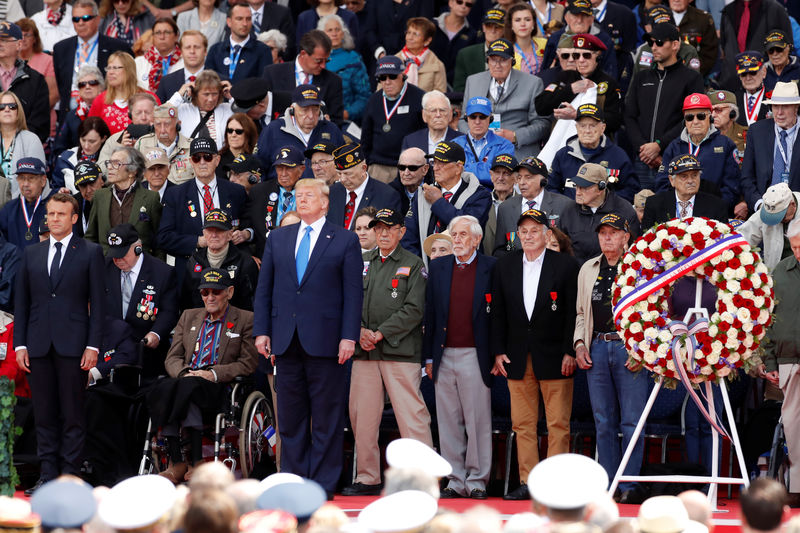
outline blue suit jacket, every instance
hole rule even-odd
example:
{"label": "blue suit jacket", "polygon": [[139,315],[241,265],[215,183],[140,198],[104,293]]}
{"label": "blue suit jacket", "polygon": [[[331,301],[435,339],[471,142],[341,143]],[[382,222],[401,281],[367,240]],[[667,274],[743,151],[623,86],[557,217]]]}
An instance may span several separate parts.
{"label": "blue suit jacket", "polygon": [[156,95],[161,102],[166,102],[174,93],[178,91],[185,82],[185,73],[183,68],[164,76],[163,76],[156,91]]}
{"label": "blue suit jacket", "polygon": [[[438,374],[438,369],[446,342],[452,276],[455,260],[453,254],[432,260],[428,268],[428,282],[426,286],[426,299],[424,323],[425,327],[423,350],[423,359],[432,359],[434,382]],[[478,252],[476,259],[478,262],[473,296],[472,323],[478,360],[483,380],[487,387],[491,387],[492,379],[490,372],[493,362],[490,352],[490,315],[485,296],[492,293],[492,279],[496,259],[482,254]]]}
{"label": "blue suit jacket", "polygon": [[[396,190],[388,185],[368,176],[367,183],[362,197],[353,214],[360,209],[368,206],[372,206],[379,210],[386,208],[401,213],[401,200]],[[340,182],[336,182],[330,187],[328,212],[326,217],[329,222],[340,227],[344,227],[345,210],[348,199],[348,192]],[[355,228],[355,215],[351,220],[350,229]]]}
{"label": "blue suit jacket", "polygon": [[73,235],[64,254],[58,278],[52,283],[48,272],[47,263],[49,240],[27,247],[17,276],[15,290],[15,310],[14,347],[27,346],[29,356],[33,358],[46,356],[52,347],[61,356],[80,358],[87,346],[101,347],[105,309],[102,250],[100,246]]}
{"label": "blue suit jacket", "polygon": [[[408,134],[403,139],[401,149],[401,153],[407,149],[413,147],[420,148],[426,155],[429,151],[428,142],[428,128],[424,128]],[[458,131],[448,127],[446,133],[445,138],[446,142],[453,139],[463,134]]]}
{"label": "blue suit jacket", "polygon": [[[773,164],[775,145],[774,119],[764,119],[751,124],[747,134],[747,141],[741,171],[741,190],[748,207],[752,213],[756,202],[760,199],[772,182]],[[790,166],[790,180],[788,184],[793,191],[800,191],[800,175],[797,171],[800,167],[800,134],[795,139]]]}
{"label": "blue suit jacket", "polygon": [[130,326],[122,320],[108,315],[105,319],[105,324],[102,345],[98,346],[100,350],[96,367],[104,378],[108,377],[112,369],[118,365],[136,365],[141,364],[139,353],[139,347],[134,340],[133,331]]}
{"label": "blue suit jacket", "polygon": [[309,355],[319,357],[337,357],[339,342],[343,339],[358,341],[360,334],[362,299],[363,295],[362,276],[363,263],[358,239],[354,233],[325,221],[313,249],[302,281],[298,283],[294,254],[300,223],[272,230],[267,238],[256,292],[253,336],[270,335],[272,352],[279,355],[285,353],[296,331],[302,347]]}
{"label": "blue suit jacket", "polygon": [[[19,198],[14,199],[5,204],[0,211],[0,228],[7,241],[21,249],[21,250],[39,242],[39,235],[38,230],[41,220],[45,218],[46,212],[46,204],[48,197],[55,192],[50,190],[50,195],[43,197],[38,207],[33,213],[33,220],[30,229],[33,238],[27,241],[24,237],[28,230]],[[28,214],[30,215],[30,205]]]}
{"label": "blue suit jacket", "polygon": [[216,71],[222,80],[228,80],[235,84],[237,82],[247,78],[260,76],[264,68],[272,63],[272,56],[269,47],[257,40],[251,36],[240,52],[239,59],[232,78],[229,77],[229,63],[225,65],[225,58],[230,60],[231,48],[229,38],[213,45],[210,49],[206,58],[205,68]]}

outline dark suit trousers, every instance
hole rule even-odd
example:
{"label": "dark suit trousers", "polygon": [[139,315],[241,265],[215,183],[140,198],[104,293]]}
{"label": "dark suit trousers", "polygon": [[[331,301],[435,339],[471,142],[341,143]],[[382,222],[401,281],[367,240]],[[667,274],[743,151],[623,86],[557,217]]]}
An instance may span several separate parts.
{"label": "dark suit trousers", "polygon": [[304,352],[296,331],[286,352],[276,356],[277,371],[275,380],[278,400],[278,426],[282,444],[281,471],[293,473],[316,481],[328,492],[334,492],[341,472],[343,457],[343,433],[345,408],[347,400],[345,366],[339,364],[337,357],[313,357]]}
{"label": "dark suit trousers", "polygon": [[31,373],[28,378],[32,394],[39,456],[41,460],[41,478],[47,480],[55,479],[61,474],[69,474],[80,475],[86,426],[85,417],[85,395],[88,376],[80,367],[80,357],[66,357],[59,355],[52,349],[45,357],[30,358]]}

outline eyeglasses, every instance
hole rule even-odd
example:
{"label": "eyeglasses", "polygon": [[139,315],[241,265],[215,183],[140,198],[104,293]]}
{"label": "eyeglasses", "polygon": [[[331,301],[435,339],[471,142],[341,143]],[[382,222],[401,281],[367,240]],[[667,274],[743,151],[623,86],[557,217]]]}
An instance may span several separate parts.
{"label": "eyeglasses", "polygon": [[708,113],[702,112],[701,113],[693,114],[685,114],[684,118],[686,122],[692,122],[695,118],[700,121],[705,121],[708,116]]}
{"label": "eyeglasses", "polygon": [[191,160],[195,163],[200,163],[201,159],[206,162],[211,162],[214,158],[214,154],[211,154],[206,153],[202,154],[195,154],[191,156]]}
{"label": "eyeglasses", "polygon": [[106,169],[118,169],[122,166],[130,164],[128,162],[111,160],[108,160],[104,162]]}
{"label": "eyeglasses", "polygon": [[226,133],[228,134],[232,134],[241,135],[244,133],[244,129],[238,128],[226,128]]}
{"label": "eyeglasses", "polygon": [[125,68],[124,66],[118,65],[107,65],[106,67],[106,71],[110,71],[108,70],[114,71],[121,70]]}
{"label": "eyeglasses", "polygon": [[474,113],[467,116],[468,120],[484,120],[490,117],[487,116],[480,113]]}
{"label": "eyeglasses", "polygon": [[313,167],[318,167],[318,168],[333,162],[335,160],[333,159],[321,159],[323,160],[318,160],[311,163],[312,168]]}
{"label": "eyeglasses", "polygon": [[213,294],[213,295],[217,296],[221,295],[224,291],[223,289],[218,289],[204,288],[200,290],[200,293],[202,298],[206,298]]}
{"label": "eyeglasses", "polygon": [[18,104],[14,103],[3,103],[1,104],[0,105],[0,111],[7,109],[13,110],[17,110],[18,108]]}
{"label": "eyeglasses", "polygon": [[415,172],[420,169],[424,165],[408,165],[398,164],[397,167],[400,172],[403,172],[407,170],[411,172]]}
{"label": "eyeglasses", "polygon": [[786,48],[776,47],[772,47],[767,51],[768,55],[770,55],[778,53],[782,53]]}
{"label": "eyeglasses", "polygon": [[75,23],[83,22],[87,22],[97,17],[97,15],[92,15],[86,14],[88,15],[78,16],[73,16],[72,18],[72,22]]}
{"label": "eyeglasses", "polygon": [[461,5],[465,5],[469,8],[472,8],[474,4],[473,2],[469,2],[464,0],[455,0],[456,4],[460,6]]}
{"label": "eyeglasses", "polygon": [[101,83],[97,80],[90,80],[86,81],[82,81],[77,83],[78,89],[82,89],[88,86],[92,86],[92,87],[101,85],[99,84]]}
{"label": "eyeglasses", "polygon": [[160,30],[162,31],[153,32],[153,35],[159,37],[164,37],[175,34],[172,30]]}
{"label": "eyeglasses", "polygon": [[397,79],[399,75],[397,74],[382,74],[384,75],[380,75],[377,77],[378,81],[383,82],[387,80],[388,79],[393,80]]}
{"label": "eyeglasses", "polygon": [[661,39],[655,39],[649,38],[648,37],[647,42],[650,47],[656,46],[661,47],[665,45],[666,41]]}
{"label": "eyeglasses", "polygon": [[592,58],[593,54],[590,52],[584,52],[580,53],[576,52],[570,53],[561,53],[560,56],[562,60],[569,60],[570,58],[573,60],[577,60],[581,58],[588,60]]}

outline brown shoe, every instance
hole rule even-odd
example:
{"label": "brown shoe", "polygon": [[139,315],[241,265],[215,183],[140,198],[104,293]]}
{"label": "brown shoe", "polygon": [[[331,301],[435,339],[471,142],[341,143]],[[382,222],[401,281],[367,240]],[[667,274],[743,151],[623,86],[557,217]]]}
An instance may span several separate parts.
{"label": "brown shoe", "polygon": [[184,479],[186,475],[188,468],[187,464],[184,462],[170,465],[167,469],[159,474],[159,475],[164,477],[171,481],[173,484],[178,485],[184,482]]}

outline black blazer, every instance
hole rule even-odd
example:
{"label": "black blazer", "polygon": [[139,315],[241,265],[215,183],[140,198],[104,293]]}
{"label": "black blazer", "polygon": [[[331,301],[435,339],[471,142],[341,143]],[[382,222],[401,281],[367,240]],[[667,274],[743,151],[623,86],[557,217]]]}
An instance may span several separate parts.
{"label": "black blazer", "polygon": [[[740,87],[735,93],[736,101],[739,111],[739,115],[736,121],[741,125],[748,126],[746,115],[747,104],[744,97],[745,93],[744,89]],[[769,105],[763,103],[763,100],[767,99],[767,95],[765,93],[757,116],[757,121],[765,119],[769,111]]]}
{"label": "black blazer", "polygon": [[66,250],[62,250],[63,257],[58,278],[51,282],[47,262],[50,243],[49,239],[27,247],[17,274],[15,292],[15,310],[14,347],[26,346],[31,358],[46,357],[51,348],[61,356],[81,358],[87,346],[101,347],[105,309],[102,248],[98,245],[72,235]]}
{"label": "black blazer", "polygon": [[162,103],[166,102],[174,93],[178,91],[185,82],[185,70],[183,68],[162,77],[157,90],[156,95]]}
{"label": "black blazer", "polygon": [[[441,361],[446,340],[449,311],[452,276],[455,260],[453,254],[435,259],[428,264],[428,282],[426,286],[426,299],[424,325],[423,360],[430,358],[433,362],[434,383],[438,375],[438,368]],[[497,259],[483,255],[479,251],[476,256],[477,268],[473,299],[472,320],[476,351],[483,382],[489,388],[492,384],[491,370],[493,362],[490,351],[490,310],[485,296],[491,294],[492,280]]]}
{"label": "black blazer", "polygon": [[510,361],[506,369],[509,379],[523,379],[529,355],[532,361],[533,372],[538,379],[563,379],[568,377],[561,374],[562,360],[565,354],[574,356],[573,337],[575,326],[577,290],[578,263],[570,256],[549,250],[545,251],[532,318],[528,318],[523,299],[523,250],[517,250],[502,257],[497,261],[492,289],[492,355],[505,354]]}
{"label": "black blazer", "polygon": [[[342,80],[338,75],[324,68],[319,75],[313,77],[313,84],[319,87],[321,97],[325,104],[326,112],[334,123],[340,125],[343,121]],[[271,92],[282,91],[291,94],[296,86],[294,66],[295,61],[288,61],[284,63],[273,64],[264,68],[262,77],[268,81]],[[273,112],[278,110],[273,105]]]}
{"label": "black blazer", "polygon": [[[414,147],[420,148],[426,155],[429,151],[428,146],[428,128],[423,128],[407,135],[402,139],[401,152],[409,148]],[[449,141],[462,135],[461,133],[449,127],[448,126],[444,140]]]}
{"label": "black blazer", "polygon": [[[349,229],[355,229],[355,212],[367,206],[373,206],[378,210],[386,208],[401,213],[401,202],[398,194],[392,187],[373,178],[367,176],[367,183],[362,197],[354,212]],[[344,226],[346,204],[348,200],[348,194],[346,189],[339,181],[330,186],[328,214],[326,218],[330,222],[340,227]]]}
{"label": "black blazer", "polygon": [[[774,119],[764,119],[754,123],[749,127],[747,135],[747,143],[741,167],[741,190],[751,212],[755,211],[755,206],[772,182],[772,178],[776,137]],[[793,148],[791,161],[789,166],[791,170],[788,184],[791,190],[800,192],[800,175],[797,171],[800,166],[800,135],[797,135]]]}
{"label": "black blazer", "polygon": [[[55,44],[53,51],[55,75],[60,99],[60,118],[69,108],[69,103],[74,70],[75,57],[78,41],[77,35],[62,40]],[[98,39],[97,50],[97,66],[105,77],[105,69],[110,55],[117,51],[123,51],[133,56],[133,52],[126,42],[100,34]]]}
{"label": "black blazer", "polygon": [[[676,218],[676,198],[674,190],[668,190],[647,198],[642,223],[642,230],[645,231],[655,225]],[[721,198],[705,192],[698,192],[695,197],[695,201],[692,213],[693,217],[704,217],[724,222],[728,221],[728,208],[726,204]]]}
{"label": "black blazer", "polygon": [[268,231],[277,226],[280,185],[276,179],[267,181],[256,184],[250,190],[245,208],[246,216],[254,233],[253,240],[255,248],[254,257],[262,258]]}

